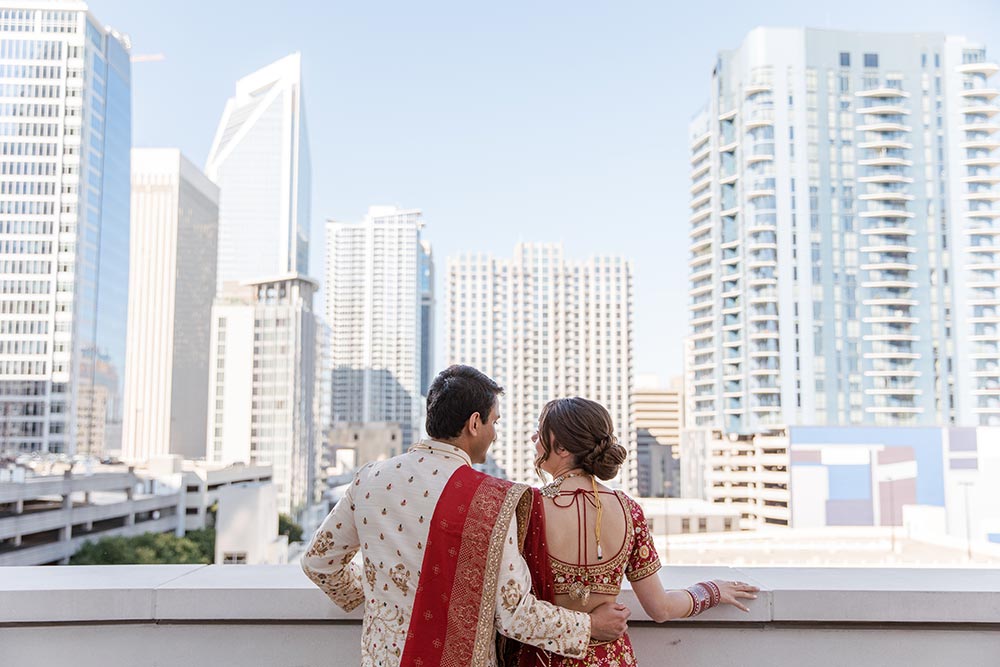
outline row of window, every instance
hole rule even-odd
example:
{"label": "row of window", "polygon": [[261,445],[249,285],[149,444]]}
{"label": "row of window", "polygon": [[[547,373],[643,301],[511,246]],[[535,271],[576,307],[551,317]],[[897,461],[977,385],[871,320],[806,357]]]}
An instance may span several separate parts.
{"label": "row of window", "polygon": [[[59,155],[58,144],[54,143],[43,143],[33,142],[29,143],[19,142],[6,142],[0,142],[0,155],[32,156],[43,157],[53,157]],[[77,151],[66,150],[67,155]]]}
{"label": "row of window", "polygon": [[34,340],[24,341],[20,340],[6,341],[0,340],[0,354],[23,354],[27,355],[42,354],[47,354],[48,350],[48,345],[47,341],[38,341]]}
{"label": "row of window", "polygon": [[[51,241],[35,241],[13,240],[0,240],[0,254],[14,254],[18,255],[35,254],[51,254],[53,245]],[[0,212],[8,212],[3,210],[4,204],[9,204],[12,202],[0,202]]]}
{"label": "row of window", "polygon": [[55,213],[56,207],[53,202],[33,201],[0,201],[0,213],[6,213],[12,215],[51,215]]}
{"label": "row of window", "polygon": [[10,137],[58,137],[60,125],[56,123],[26,122],[0,122],[0,135]]}
{"label": "row of window", "polygon": [[0,181],[0,194],[7,195],[52,195],[56,194],[56,184],[53,182],[44,182],[4,181]]}
{"label": "row of window", "polygon": [[[60,106],[56,104],[34,103],[22,103],[6,102],[0,104],[0,116],[42,118],[56,118],[60,117]],[[4,67],[0,65],[0,72]]]}
{"label": "row of window", "polygon": [[21,375],[45,375],[47,366],[46,361],[0,361],[0,377],[4,376]]}
{"label": "row of window", "polygon": [[0,280],[0,294],[14,294],[18,295],[35,294],[49,294],[51,291],[51,281],[45,280]]}
{"label": "row of window", "polygon": [[53,176],[57,175],[57,164],[54,162],[36,162],[16,161],[14,162],[0,162],[0,175],[48,176]]}
{"label": "row of window", "polygon": [[2,320],[0,323],[0,334],[47,334],[49,330],[49,323],[44,320]]}
{"label": "row of window", "polygon": [[[0,234],[51,234],[54,230],[54,224],[52,221],[32,220],[4,220],[0,222]],[[0,184],[0,189],[4,184]],[[0,269],[0,273],[5,272]]]}
{"label": "row of window", "polygon": [[8,38],[0,41],[0,59],[5,60],[63,60],[63,45],[62,41],[38,40],[18,40]]}
{"label": "row of window", "polygon": [[48,301],[0,301],[0,314],[47,314],[50,310]]}
{"label": "row of window", "polygon": [[[62,98],[62,87],[58,85],[48,85],[13,83],[0,83],[0,97],[31,98]],[[0,42],[1,47],[4,43]]]}

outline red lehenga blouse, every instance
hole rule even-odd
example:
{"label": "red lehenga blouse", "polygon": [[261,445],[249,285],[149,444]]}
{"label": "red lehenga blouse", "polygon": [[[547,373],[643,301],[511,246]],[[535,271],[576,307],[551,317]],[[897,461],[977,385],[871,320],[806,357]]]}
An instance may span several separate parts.
{"label": "red lehenga blouse", "polygon": [[[545,518],[541,494],[534,489],[529,526],[524,539],[524,556],[531,570],[533,592],[538,599],[553,602],[556,594],[580,595],[586,593],[618,595],[623,577],[635,582],[656,573],[661,566],[641,506],[621,491],[600,493],[614,496],[624,510],[626,521],[626,537],[618,554],[597,564],[589,563],[585,550],[578,560],[584,564],[568,563],[555,558],[548,553],[545,535]],[[522,667],[629,667],[636,664],[634,653],[627,633],[613,642],[593,642],[583,659],[571,659],[532,646],[518,645],[517,665]],[[590,503],[591,491],[582,489],[560,493],[556,498],[571,499],[571,503]]]}

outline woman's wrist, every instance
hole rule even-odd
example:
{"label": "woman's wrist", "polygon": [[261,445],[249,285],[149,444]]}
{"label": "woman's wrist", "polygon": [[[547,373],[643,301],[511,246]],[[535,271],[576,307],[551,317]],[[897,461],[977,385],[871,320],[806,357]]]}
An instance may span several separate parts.
{"label": "woman's wrist", "polygon": [[707,581],[698,583],[684,590],[691,596],[692,605],[686,617],[695,616],[709,609],[718,605],[721,601],[721,592],[717,584],[712,581]]}

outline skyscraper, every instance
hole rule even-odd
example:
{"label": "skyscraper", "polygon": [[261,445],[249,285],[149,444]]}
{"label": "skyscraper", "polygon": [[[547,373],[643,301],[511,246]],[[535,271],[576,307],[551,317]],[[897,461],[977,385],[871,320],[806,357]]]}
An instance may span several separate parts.
{"label": "skyscraper", "polygon": [[930,34],[882,34],[803,29],[756,28],[739,49],[721,52],[713,70],[710,103],[691,126],[690,311],[686,358],[687,425],[736,433],[764,432],[786,425],[907,425],[1000,423],[1000,300],[997,189],[997,91],[987,83],[999,66],[986,62],[984,48],[959,37]]}
{"label": "skyscraper", "polygon": [[131,262],[129,293],[127,358],[125,372],[123,459],[142,463],[157,455],[176,454],[188,459],[204,458],[207,423],[211,312],[215,289],[218,223],[218,188],[176,149],[134,149],[132,153]]}
{"label": "skyscraper", "polygon": [[302,97],[300,54],[294,53],[238,80],[235,95],[227,101],[207,160],[205,172],[220,188],[217,292],[228,281],[244,281],[293,272],[308,275],[311,180],[308,139]]}
{"label": "skyscraper", "polygon": [[207,458],[208,462],[229,464],[237,462],[273,466],[280,512],[296,513],[312,502],[316,473],[314,425],[313,419],[316,359],[316,320],[312,310],[312,298],[317,286],[312,280],[291,274],[241,284],[228,282],[212,308],[209,409],[207,436]]}
{"label": "skyscraper", "polygon": [[127,293],[129,266],[129,168],[131,136],[131,73],[128,38],[103,26],[81,2],[18,2],[0,1],[0,451],[45,451],[99,455],[120,448],[122,385],[125,360]]}
{"label": "skyscraper", "polygon": [[616,483],[635,494],[638,474],[630,396],[633,368],[632,315],[632,276],[629,261],[619,257],[596,257],[585,260],[567,260],[559,244],[518,244],[511,259],[496,259],[488,255],[465,255],[448,260],[448,362],[474,365],[507,388],[500,407],[501,417],[497,442],[490,452],[509,480],[537,482],[534,470],[535,449],[531,441],[542,406],[551,399],[578,395],[597,401],[609,409],[621,444],[629,450],[629,457]]}
{"label": "skyscraper", "polygon": [[411,444],[422,433],[423,399],[426,389],[421,383],[427,371],[423,362],[433,343],[425,338],[432,330],[432,324],[423,319],[433,317],[432,259],[429,245],[421,240],[423,223],[421,210],[373,205],[363,221],[355,223],[329,221],[327,229],[326,319],[331,329],[332,399],[332,421],[357,423],[386,422],[400,424],[404,443]]}

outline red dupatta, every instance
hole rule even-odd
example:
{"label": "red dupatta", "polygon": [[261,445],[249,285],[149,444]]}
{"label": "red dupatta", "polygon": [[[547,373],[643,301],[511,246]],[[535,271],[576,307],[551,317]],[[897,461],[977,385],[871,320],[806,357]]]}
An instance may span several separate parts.
{"label": "red dupatta", "polygon": [[[522,553],[531,573],[533,594],[539,600],[555,604],[554,595],[553,575],[548,558],[544,509],[542,497],[538,489],[531,489],[532,499],[527,525],[523,527],[521,542]],[[533,645],[517,643],[519,650],[516,664],[520,667],[534,667],[547,664],[546,651]]]}
{"label": "red dupatta", "polygon": [[520,500],[529,488],[481,473],[464,465],[452,475],[438,500],[431,523],[406,640],[400,663],[401,667],[478,667],[487,665],[495,637],[494,625],[497,584],[505,537]]}

